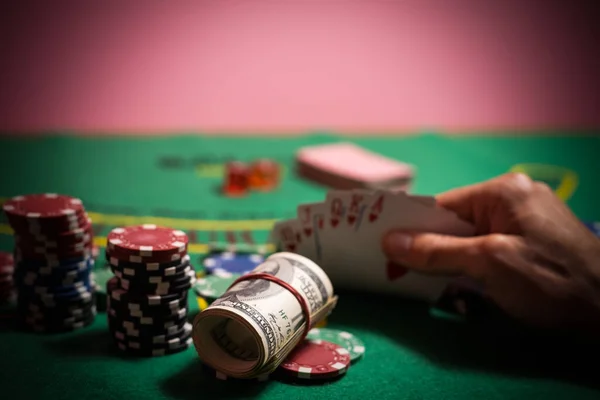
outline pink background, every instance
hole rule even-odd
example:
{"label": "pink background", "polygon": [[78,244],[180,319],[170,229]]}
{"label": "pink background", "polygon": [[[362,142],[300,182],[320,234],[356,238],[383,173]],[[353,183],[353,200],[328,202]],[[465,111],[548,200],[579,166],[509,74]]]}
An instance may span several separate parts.
{"label": "pink background", "polygon": [[215,0],[207,1],[90,1],[15,2],[21,6],[2,6],[0,21],[0,130],[18,131],[69,129],[82,131],[131,132],[199,131],[272,132],[329,129],[348,132],[405,131],[436,129],[447,131],[506,129],[590,128],[600,127],[600,100],[598,14],[589,9],[549,5],[571,2],[490,0],[456,1],[399,0],[395,1],[306,0]]}

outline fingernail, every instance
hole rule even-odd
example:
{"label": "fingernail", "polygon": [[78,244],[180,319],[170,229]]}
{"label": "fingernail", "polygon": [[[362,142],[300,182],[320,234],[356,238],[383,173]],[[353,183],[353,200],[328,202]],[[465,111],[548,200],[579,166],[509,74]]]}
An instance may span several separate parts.
{"label": "fingernail", "polygon": [[413,240],[412,236],[404,233],[396,232],[392,232],[386,236],[385,241],[385,248],[389,255],[401,257],[407,253],[411,246]]}

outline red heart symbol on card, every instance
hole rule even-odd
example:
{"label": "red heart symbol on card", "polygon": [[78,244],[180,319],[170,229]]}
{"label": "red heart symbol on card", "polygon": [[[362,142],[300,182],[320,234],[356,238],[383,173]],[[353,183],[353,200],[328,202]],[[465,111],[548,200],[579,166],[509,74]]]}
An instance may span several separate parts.
{"label": "red heart symbol on card", "polygon": [[349,215],[347,219],[349,224],[354,224],[354,223],[356,220],[356,216],[354,215]]}
{"label": "red heart symbol on card", "polygon": [[289,244],[288,243],[286,251],[294,252],[296,248],[296,245],[294,244]]}
{"label": "red heart symbol on card", "polygon": [[312,232],[312,229],[310,228],[304,228],[304,234],[307,236],[311,236]]}
{"label": "red heart symbol on card", "polygon": [[388,280],[392,281],[400,278],[405,275],[408,271],[405,267],[402,266],[391,261],[388,261],[386,265],[386,271]]}
{"label": "red heart symbol on card", "polygon": [[339,224],[339,219],[331,219],[331,224],[334,228],[335,227]]}
{"label": "red heart symbol on card", "polygon": [[369,220],[370,222],[374,222],[378,218],[378,214],[370,213],[369,216]]}

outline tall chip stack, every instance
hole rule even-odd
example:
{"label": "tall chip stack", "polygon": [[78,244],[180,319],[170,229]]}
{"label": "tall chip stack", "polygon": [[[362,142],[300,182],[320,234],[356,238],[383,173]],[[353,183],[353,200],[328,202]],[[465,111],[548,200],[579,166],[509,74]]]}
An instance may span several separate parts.
{"label": "tall chip stack", "polygon": [[187,253],[188,237],[184,232],[165,227],[147,224],[113,229],[107,237],[106,257],[114,276],[106,283],[107,301],[107,315],[110,334],[116,346],[125,353],[135,356],[152,357],[178,353],[187,349],[193,343],[191,336],[192,327],[188,320],[188,291],[196,281],[195,272]]}
{"label": "tall chip stack", "polygon": [[93,241],[92,224],[80,199],[64,195],[46,193],[13,197],[3,204],[3,209],[9,223],[14,232],[14,266],[13,281],[17,294],[17,306],[19,321],[24,328],[38,332],[63,332],[86,327],[94,321],[96,315],[93,272],[94,260],[92,253]]}

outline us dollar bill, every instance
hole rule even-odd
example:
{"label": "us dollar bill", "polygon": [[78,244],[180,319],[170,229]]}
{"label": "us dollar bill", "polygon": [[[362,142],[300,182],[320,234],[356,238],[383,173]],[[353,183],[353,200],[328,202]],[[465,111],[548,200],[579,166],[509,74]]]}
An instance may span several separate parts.
{"label": "us dollar bill", "polygon": [[[264,376],[272,372],[296,346],[302,338],[307,322],[299,299],[288,289],[275,282],[258,277],[235,284],[226,293],[197,315],[193,322],[193,337],[195,348],[202,362],[230,377],[246,379]],[[294,253],[280,252],[270,256],[250,274],[265,273],[274,276],[292,286],[305,300],[309,310],[311,327],[323,320],[336,307],[337,301],[330,279],[320,267],[309,259]]]}

